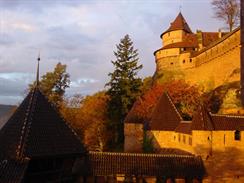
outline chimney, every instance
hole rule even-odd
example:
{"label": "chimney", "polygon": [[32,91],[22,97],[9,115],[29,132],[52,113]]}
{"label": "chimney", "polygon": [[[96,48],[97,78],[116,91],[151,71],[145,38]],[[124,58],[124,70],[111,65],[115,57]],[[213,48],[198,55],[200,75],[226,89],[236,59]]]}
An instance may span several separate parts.
{"label": "chimney", "polygon": [[218,37],[221,38],[222,38],[222,32],[220,28],[218,31]]}
{"label": "chimney", "polygon": [[241,27],[240,25],[241,29],[241,60],[240,58],[241,62],[240,65],[241,71],[240,78],[241,94],[241,98],[242,106],[244,106],[244,1],[242,0],[240,0],[241,10],[241,17],[240,15],[241,21]]}

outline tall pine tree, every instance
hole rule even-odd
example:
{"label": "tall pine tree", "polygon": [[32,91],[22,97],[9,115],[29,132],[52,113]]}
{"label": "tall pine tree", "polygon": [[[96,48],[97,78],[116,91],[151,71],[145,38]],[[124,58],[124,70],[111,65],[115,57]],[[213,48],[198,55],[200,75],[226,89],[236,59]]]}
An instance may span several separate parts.
{"label": "tall pine tree", "polygon": [[112,63],[115,69],[112,73],[109,73],[110,81],[105,85],[109,87],[107,93],[110,97],[110,100],[108,108],[108,113],[111,123],[111,127],[114,131],[114,143],[118,145],[122,143],[124,139],[123,128],[123,122],[125,117],[131,108],[136,99],[141,93],[141,89],[142,83],[141,79],[137,75],[138,71],[142,68],[142,65],[138,65],[139,58],[138,57],[138,50],[133,48],[133,43],[128,34],[123,38],[117,46],[117,50],[114,54],[116,58]]}

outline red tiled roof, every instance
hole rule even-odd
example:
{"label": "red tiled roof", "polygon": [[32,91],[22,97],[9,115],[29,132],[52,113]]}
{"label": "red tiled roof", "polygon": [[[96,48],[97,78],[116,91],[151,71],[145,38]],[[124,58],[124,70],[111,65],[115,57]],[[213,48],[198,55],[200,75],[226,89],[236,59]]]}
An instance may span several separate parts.
{"label": "red tiled roof", "polygon": [[211,114],[203,107],[201,106],[193,117],[192,124],[192,130],[196,130],[215,131],[226,131],[243,130],[244,128],[244,116],[225,115],[221,115]]}
{"label": "red tiled roof", "polygon": [[139,124],[143,124],[145,121],[146,120],[142,117],[136,114],[136,108],[138,107],[137,103],[139,102],[137,101],[141,99],[139,98],[134,104],[131,109],[126,116],[124,122],[127,123]]}
{"label": "red tiled roof", "polygon": [[40,91],[37,87],[33,90],[35,91],[31,91],[21,104],[13,115],[3,127],[0,132],[0,152],[3,156],[7,157],[16,158],[28,158],[44,156],[69,155],[80,154],[84,153],[84,148],[80,141],[72,129],[68,125],[60,116],[54,107],[48,100]]}
{"label": "red tiled roof", "polygon": [[179,133],[190,134],[191,134],[192,130],[191,132],[192,122],[190,121],[181,121],[179,125],[176,127],[175,131]]}
{"label": "red tiled roof", "polygon": [[230,131],[239,130],[243,130],[244,126],[244,116],[235,116],[219,115],[213,115],[213,114],[211,115],[215,130],[218,131],[223,131],[227,130]]}
{"label": "red tiled roof", "polygon": [[159,101],[156,106],[152,115],[152,118],[149,124],[149,128],[150,130],[163,131],[161,130],[170,131],[174,131],[177,126],[179,125],[180,121],[182,121],[182,118],[174,105],[170,97],[167,93],[164,93],[161,97]]}
{"label": "red tiled roof", "polygon": [[202,161],[200,157],[197,157],[192,155],[158,154],[152,154],[118,153],[109,153],[93,152],[89,152],[88,157],[88,166],[90,170],[88,175],[97,176],[110,175],[123,174],[127,175],[150,176],[156,176],[177,177],[203,177],[205,174],[205,169]]}
{"label": "red tiled roof", "polygon": [[198,47],[198,43],[196,34],[187,34],[184,39],[183,42],[178,42],[167,45],[161,48],[160,49],[155,51],[154,54],[154,56],[156,52],[161,50],[175,48],[196,48]]}
{"label": "red tiled roof", "polygon": [[161,36],[162,38],[163,34],[164,34],[171,31],[179,30],[183,30],[189,33],[193,33],[192,32],[189,26],[186,21],[181,12],[180,12],[176,18],[171,24],[168,30],[164,32]]}
{"label": "red tiled roof", "polygon": [[205,107],[201,106],[200,105],[197,111],[193,117],[192,124],[192,130],[201,130],[206,131],[204,130],[209,131],[214,130],[214,127],[212,123],[211,117],[209,113],[206,109]]}

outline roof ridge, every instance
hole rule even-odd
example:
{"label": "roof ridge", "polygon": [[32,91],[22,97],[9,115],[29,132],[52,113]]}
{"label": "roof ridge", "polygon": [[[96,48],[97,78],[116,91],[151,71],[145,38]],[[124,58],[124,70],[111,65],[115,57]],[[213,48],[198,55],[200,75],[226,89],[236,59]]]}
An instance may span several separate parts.
{"label": "roof ridge", "polygon": [[244,118],[244,114],[243,116],[241,115],[233,115],[219,114],[214,114],[210,112],[210,114],[209,112],[210,116],[222,117],[231,118]]}
{"label": "roof ridge", "polygon": [[29,130],[32,119],[32,114],[34,110],[37,98],[36,89],[36,87],[35,87],[31,94],[31,97],[28,106],[25,116],[24,123],[22,128],[21,133],[19,144],[17,147],[16,154],[17,152],[17,158],[22,158],[25,148],[25,143],[27,140],[29,134]]}
{"label": "roof ridge", "polygon": [[192,123],[192,121],[183,120],[181,121],[179,122],[181,123]]}
{"label": "roof ridge", "polygon": [[166,91],[165,93],[170,102],[170,103],[174,109],[181,121],[183,121],[183,119],[178,110],[174,104],[171,97],[170,98],[170,94]]}
{"label": "roof ridge", "polygon": [[118,155],[133,156],[142,156],[157,157],[192,157],[190,158],[194,157],[198,157],[194,155],[185,155],[181,154],[183,155],[177,154],[154,154],[150,153],[152,154],[140,153],[135,153],[119,152],[102,152],[90,151],[87,153],[92,154],[97,154],[112,155]]}

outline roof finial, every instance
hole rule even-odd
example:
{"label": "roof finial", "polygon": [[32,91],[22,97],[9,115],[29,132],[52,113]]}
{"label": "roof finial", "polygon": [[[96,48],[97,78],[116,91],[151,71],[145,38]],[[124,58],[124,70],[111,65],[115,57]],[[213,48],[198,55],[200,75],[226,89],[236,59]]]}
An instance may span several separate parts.
{"label": "roof finial", "polygon": [[179,7],[179,11],[181,14],[182,9],[182,5],[180,5]]}
{"label": "roof finial", "polygon": [[39,85],[39,69],[40,55],[40,51],[37,59],[38,62],[37,67],[36,83],[37,88]]}

